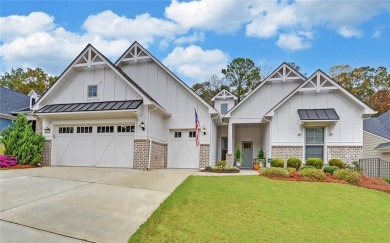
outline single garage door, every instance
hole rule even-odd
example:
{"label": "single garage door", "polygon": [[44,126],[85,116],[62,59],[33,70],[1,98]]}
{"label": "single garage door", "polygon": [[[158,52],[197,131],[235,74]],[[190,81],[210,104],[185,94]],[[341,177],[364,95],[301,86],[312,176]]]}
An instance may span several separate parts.
{"label": "single garage door", "polygon": [[134,126],[119,126],[115,125],[101,126],[87,126],[60,126],[56,127],[54,145],[55,160],[53,164],[67,166],[88,166],[111,167],[127,167],[132,168],[133,166]]}
{"label": "single garage door", "polygon": [[195,136],[195,131],[189,130],[171,130],[169,135],[170,137],[168,147],[168,168],[199,168],[199,146],[196,145]]}

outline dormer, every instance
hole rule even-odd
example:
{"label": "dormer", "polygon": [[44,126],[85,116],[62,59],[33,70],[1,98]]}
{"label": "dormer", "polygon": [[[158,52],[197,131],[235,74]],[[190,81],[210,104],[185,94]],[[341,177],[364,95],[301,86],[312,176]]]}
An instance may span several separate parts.
{"label": "dormer", "polygon": [[238,98],[228,91],[224,89],[211,99],[212,104],[215,109],[222,115],[224,115],[238,103]]}
{"label": "dormer", "polygon": [[37,100],[41,97],[42,93],[37,91],[31,90],[29,94],[28,95],[30,98],[30,108],[32,108],[35,104]]}

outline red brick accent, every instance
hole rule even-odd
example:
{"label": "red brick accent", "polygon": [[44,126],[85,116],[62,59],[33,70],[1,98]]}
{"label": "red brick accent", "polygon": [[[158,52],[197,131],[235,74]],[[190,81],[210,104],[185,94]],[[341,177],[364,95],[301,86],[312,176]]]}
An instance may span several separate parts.
{"label": "red brick accent", "polygon": [[52,141],[50,140],[46,140],[43,149],[42,154],[41,165],[50,166],[51,164],[51,153]]}
{"label": "red brick accent", "polygon": [[361,146],[327,146],[327,154],[328,160],[333,158],[337,158],[342,160],[346,163],[350,163],[354,161],[356,161],[362,158],[363,156],[363,147]]}
{"label": "red brick accent", "polygon": [[287,161],[288,158],[292,157],[296,157],[302,159],[303,153],[303,146],[272,146],[272,158],[280,158],[286,161]]}
{"label": "red brick accent", "polygon": [[[149,150],[150,140],[146,139],[134,139],[133,164],[133,169],[147,169],[148,165],[149,155]],[[165,144],[159,143],[155,141],[152,141],[151,155],[150,166],[151,169],[163,168],[167,168],[167,145]]]}
{"label": "red brick accent", "polygon": [[205,168],[205,166],[209,165],[210,144],[202,144],[200,145],[199,162],[199,168]]}

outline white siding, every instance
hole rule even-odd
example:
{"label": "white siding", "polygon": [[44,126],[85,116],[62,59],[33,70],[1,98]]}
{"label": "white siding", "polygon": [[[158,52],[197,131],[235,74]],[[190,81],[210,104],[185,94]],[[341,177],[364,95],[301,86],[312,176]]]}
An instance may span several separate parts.
{"label": "white siding", "polygon": [[214,107],[218,112],[222,114],[221,111],[221,104],[227,104],[227,111],[228,111],[234,107],[235,103],[233,98],[229,98],[225,99],[216,99],[214,103]]}
{"label": "white siding", "polygon": [[378,136],[365,131],[363,133],[363,158],[381,158],[390,161],[390,152],[382,152],[379,150],[374,150],[375,147],[382,143],[390,142],[390,140],[385,139]]}
{"label": "white siding", "polygon": [[210,149],[210,159],[209,164],[213,166],[214,166],[217,160],[217,156],[218,142],[217,143],[218,136],[217,131],[218,133],[218,128],[216,124],[217,123],[213,121],[212,124],[211,138]]}
{"label": "white siding", "polygon": [[150,131],[149,130],[151,139],[156,139],[161,141],[162,142],[166,143],[167,141],[168,132],[167,128],[166,119],[162,117],[162,116],[159,112],[153,111],[152,111],[150,115],[150,123],[149,127]]}
{"label": "white siding", "polygon": [[265,158],[269,158],[271,157],[270,144],[270,133],[271,129],[270,128],[270,124],[268,123],[262,127],[262,135],[263,133],[262,140],[262,146]]}
{"label": "white siding", "polygon": [[345,144],[352,145],[362,145],[363,139],[362,129],[363,121],[361,108],[359,107],[342,94],[341,91],[329,92],[323,91],[319,93],[315,92],[307,92],[297,93],[279,108],[275,111],[275,115],[272,120],[272,143],[282,144],[297,145],[303,144],[304,140],[303,134],[299,136],[298,133],[298,125],[299,117],[297,111],[299,109],[309,109],[334,108],[339,116],[340,118],[335,127],[332,135],[329,134],[330,128],[329,126],[326,130],[326,144],[331,145]]}
{"label": "white siding", "polygon": [[[41,107],[48,104],[75,103],[120,100],[127,100],[142,99],[142,97],[126,83],[126,81],[121,78],[110,68],[106,66],[93,66],[89,68],[77,68],[77,71],[71,71],[59,85],[62,85],[49,94],[48,98],[43,101]],[[87,96],[87,89],[88,85],[98,85],[98,98],[89,99]]]}

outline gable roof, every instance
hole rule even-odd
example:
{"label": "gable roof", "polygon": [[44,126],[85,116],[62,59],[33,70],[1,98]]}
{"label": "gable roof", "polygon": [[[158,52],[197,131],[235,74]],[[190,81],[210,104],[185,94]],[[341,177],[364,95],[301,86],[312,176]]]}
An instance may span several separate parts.
{"label": "gable roof", "polygon": [[214,112],[212,113],[218,113],[216,109],[204,100],[197,94],[183,81],[178,77],[169,69],[162,63],[156,58],[146,49],[136,41],[122,54],[122,56],[115,62],[115,66],[116,66],[120,69],[118,66],[125,58],[127,56],[128,56],[133,47],[139,48],[142,52],[142,56],[140,58],[142,59],[149,58],[153,60],[156,64],[173,77],[174,80],[176,81],[190,93],[203,104]]}
{"label": "gable roof", "polygon": [[[294,79],[300,79],[304,82],[306,80],[305,76],[300,73],[293,68],[288,64],[289,63],[284,62],[278,67],[269,75],[253,90],[246,96],[245,96],[243,100],[238,103],[238,104],[228,111],[228,113],[224,116],[230,116],[231,112],[235,110],[259,90],[268,82],[272,82],[273,80],[277,80],[277,76],[281,69],[284,75],[282,76],[278,75],[281,77],[278,79],[285,81],[287,76],[291,73],[296,75]],[[288,69],[289,73],[286,73],[286,69]],[[291,77],[288,78],[291,79]]]}
{"label": "gable roof", "polygon": [[[295,89],[288,95],[272,108],[264,115],[267,116],[272,116],[274,115],[274,111],[277,109],[293,96],[295,94],[299,91],[308,90],[317,90],[318,93],[321,89],[337,89],[341,91],[357,103],[362,106],[365,110],[364,114],[372,115],[377,113],[373,109],[340,85],[324,72],[319,69],[309,77],[305,82],[300,85]],[[334,87],[330,86],[325,86],[321,88],[322,87],[319,82],[319,79],[317,75],[321,75],[326,78],[326,79],[327,80],[323,83],[328,82]],[[317,84],[315,84],[311,81],[317,76]],[[310,88],[305,88],[306,85],[311,85],[309,84],[314,85],[314,86]]]}
{"label": "gable roof", "polygon": [[363,122],[363,130],[374,134],[379,136],[390,140],[390,111],[387,111],[387,112],[383,114],[378,117],[371,118],[369,119],[365,119]]}
{"label": "gable roof", "polygon": [[229,99],[233,98],[235,101],[239,99],[238,98],[230,92],[225,89],[224,89],[221,91],[211,99],[211,101],[215,101],[215,99],[224,99],[231,98]]}
{"label": "gable roof", "polygon": [[28,94],[28,96],[31,96],[33,92],[34,93],[38,96],[42,96],[42,92],[36,91],[35,90],[31,90]]}
{"label": "gable roof", "polygon": [[12,112],[29,106],[30,104],[30,100],[29,96],[26,95],[21,93],[4,87],[0,87],[0,113],[3,114],[8,115],[12,115]]}
{"label": "gable roof", "polygon": [[[90,44],[88,44],[63,72],[57,79],[50,87],[38,100],[35,105],[35,106],[40,103],[46,98],[47,94],[53,90],[63,78],[70,70],[70,69],[76,65],[83,65],[81,64],[80,63],[81,59],[86,52],[90,50],[91,50],[96,53],[97,57],[98,55],[101,61],[100,64],[105,64],[109,67],[122,78],[139,94],[144,98],[145,98],[154,103],[166,112],[164,108],[163,108],[145,91],[135,82],[119,68],[116,66],[107,58],[95,48]],[[90,65],[87,60],[86,64]]]}

